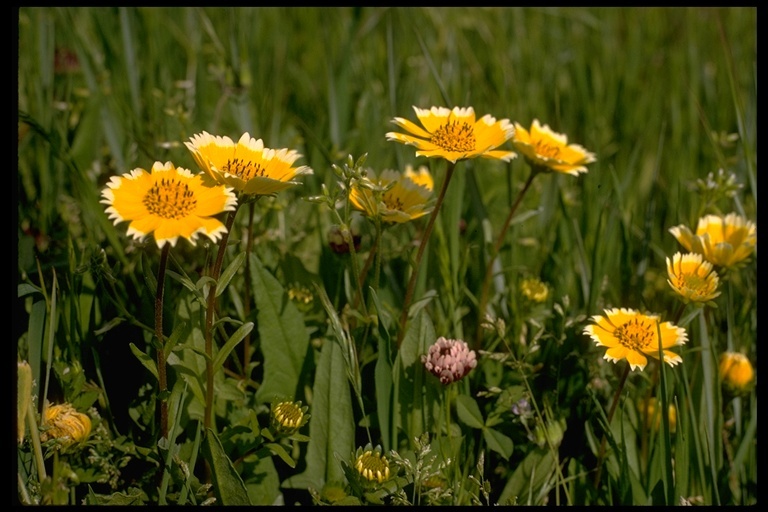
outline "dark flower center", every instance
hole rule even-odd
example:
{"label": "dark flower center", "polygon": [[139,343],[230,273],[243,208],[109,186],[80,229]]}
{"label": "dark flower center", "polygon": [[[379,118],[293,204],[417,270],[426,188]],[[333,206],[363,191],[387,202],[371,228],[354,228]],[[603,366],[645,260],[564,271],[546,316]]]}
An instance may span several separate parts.
{"label": "dark flower center", "polygon": [[171,179],[163,178],[150,189],[143,199],[143,204],[151,214],[167,219],[173,219],[177,220],[186,217],[196,208],[197,200],[187,184]]}
{"label": "dark flower center", "polygon": [[432,136],[431,142],[445,150],[457,152],[467,152],[474,151],[476,147],[476,141],[473,127],[464,122],[454,121],[451,121],[437,129]]}

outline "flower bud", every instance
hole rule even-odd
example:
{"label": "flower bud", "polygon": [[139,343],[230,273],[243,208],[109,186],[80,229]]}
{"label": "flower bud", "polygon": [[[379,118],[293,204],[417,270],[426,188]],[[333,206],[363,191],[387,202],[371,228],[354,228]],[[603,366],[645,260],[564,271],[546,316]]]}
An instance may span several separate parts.
{"label": "flower bud", "polygon": [[728,393],[738,396],[746,394],[750,392],[754,383],[755,374],[753,366],[747,357],[741,353],[731,352],[727,352],[720,355],[719,370],[720,378],[723,386]]}

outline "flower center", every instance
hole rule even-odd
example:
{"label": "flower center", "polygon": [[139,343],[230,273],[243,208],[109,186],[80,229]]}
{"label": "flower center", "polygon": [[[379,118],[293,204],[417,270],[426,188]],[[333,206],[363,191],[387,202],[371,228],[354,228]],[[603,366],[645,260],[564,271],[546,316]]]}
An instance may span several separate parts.
{"label": "flower center", "polygon": [[143,199],[143,204],[151,214],[167,219],[174,219],[178,220],[187,216],[194,210],[197,204],[197,200],[187,184],[171,179],[163,178],[150,189]]}
{"label": "flower center", "polygon": [[473,127],[466,123],[457,121],[450,121],[442,126],[432,135],[431,142],[444,149],[450,151],[461,152],[474,151],[476,147],[476,141]]}
{"label": "flower center", "polygon": [[359,457],[357,462],[356,467],[360,474],[370,481],[376,480],[380,483],[389,477],[390,470],[386,457],[382,457],[378,452],[367,451]]}
{"label": "flower center", "polygon": [[265,169],[260,165],[251,161],[244,161],[236,158],[232,160],[228,160],[226,164],[222,168],[223,171],[236,176],[245,181],[249,180],[255,176],[264,176]]}
{"label": "flower center", "polygon": [[535,143],[535,149],[537,154],[549,158],[558,158],[561,150],[560,146],[556,144],[550,143],[544,140],[540,140]]}
{"label": "flower center", "polygon": [[388,209],[393,210],[402,210],[404,205],[403,201],[398,197],[390,193],[383,194],[382,200]]}
{"label": "flower center", "polygon": [[275,407],[274,414],[275,418],[283,427],[294,428],[298,426],[303,418],[303,411],[292,402],[282,402]]}
{"label": "flower center", "polygon": [[678,287],[691,291],[701,293],[706,291],[710,288],[705,280],[700,276],[696,274],[686,274],[677,277],[677,283]]}
{"label": "flower center", "polygon": [[634,350],[642,350],[649,347],[654,339],[654,326],[649,322],[643,322],[642,320],[635,318],[618,327],[614,333],[620,344],[629,349]]}

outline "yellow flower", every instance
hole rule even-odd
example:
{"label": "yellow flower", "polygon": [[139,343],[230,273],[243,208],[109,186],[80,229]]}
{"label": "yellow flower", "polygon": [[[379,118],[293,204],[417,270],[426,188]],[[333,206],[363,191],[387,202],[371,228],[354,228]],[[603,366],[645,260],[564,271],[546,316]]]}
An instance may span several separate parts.
{"label": "yellow flower", "polygon": [[380,445],[373,450],[369,443],[364,450],[358,449],[358,455],[355,462],[355,467],[359,473],[366,480],[370,482],[376,482],[381,483],[388,479],[390,475],[389,463],[386,457],[382,456]]}
{"label": "yellow flower", "polygon": [[608,347],[603,359],[615,362],[626,358],[633,371],[638,368],[643,369],[647,363],[647,355],[658,359],[659,344],[657,326],[661,333],[661,345],[663,349],[664,361],[672,366],[682,362],[682,357],[667,349],[677,345],[683,345],[687,340],[687,333],[684,328],[678,327],[670,322],[659,323],[659,315],[646,315],[631,309],[619,308],[605,310],[606,316],[594,315],[592,319],[594,323],[585,327],[583,333],[589,335],[596,344]]}
{"label": "yellow flower", "polygon": [[[643,427],[646,428],[652,425],[654,430],[658,431],[660,429],[661,421],[661,415],[657,413],[657,406],[661,402],[656,398],[650,398],[647,400],[642,400],[638,402],[638,409],[640,412],[643,419]],[[668,408],[668,416],[670,433],[676,433],[677,410],[673,403],[669,403]]]}
{"label": "yellow flower", "polygon": [[177,168],[170,162],[155,162],[150,173],[143,169],[137,168],[119,177],[113,177],[102,192],[101,203],[109,205],[106,211],[115,224],[125,221],[131,221],[126,234],[139,240],[153,232],[157,244],[161,249],[167,241],[174,247],[180,235],[194,244],[200,232],[216,242],[226,230],[225,225],[213,216],[221,212],[235,209],[236,199],[231,189],[221,186],[206,186],[203,174],[194,175],[187,169]]}
{"label": "yellow flower", "polygon": [[91,422],[89,417],[85,414],[79,412],[71,405],[67,403],[58,405],[48,406],[44,412],[44,425],[49,427],[41,433],[41,441],[45,442],[50,439],[57,439],[64,445],[70,445],[76,442],[80,442],[86,439],[90,433],[91,429]]}
{"label": "yellow flower", "polygon": [[539,279],[534,277],[525,279],[521,282],[520,287],[523,295],[529,300],[539,303],[546,301],[549,293],[549,287]]}
{"label": "yellow flower", "polygon": [[205,131],[192,137],[185,144],[202,170],[215,180],[247,195],[268,195],[276,193],[299,183],[291,180],[300,175],[312,174],[312,169],[307,166],[293,167],[294,162],[302,156],[294,150],[265,148],[262,140],[252,138],[246,131],[236,144],[227,136],[214,136]]}
{"label": "yellow flower", "polygon": [[386,134],[387,140],[399,142],[417,147],[416,156],[440,157],[454,163],[459,160],[478,157],[510,161],[517,156],[515,152],[496,149],[514,136],[515,129],[508,119],[497,120],[488,114],[477,121],[473,107],[459,108],[433,107],[428,110],[413,106],[415,112],[423,128],[409,120],[399,117],[394,117],[393,122],[410,133],[407,134],[392,132]]}
{"label": "yellow flower", "polygon": [[669,278],[668,283],[676,293],[680,295],[686,304],[690,301],[699,302],[709,302],[721,294],[717,290],[719,283],[719,277],[713,269],[712,264],[704,260],[700,254],[694,253],[683,254],[679,252],[674,255],[672,260],[666,257],[667,269]]}
{"label": "yellow flower", "polygon": [[393,170],[383,170],[378,178],[373,171],[368,170],[368,176],[361,181],[353,182],[349,198],[355,208],[362,211],[368,216],[374,218],[380,215],[383,222],[396,223],[403,223],[420,217],[430,212],[431,208],[427,206],[432,193],[432,179],[426,167],[421,166],[418,172],[414,172],[410,165],[403,174]]}
{"label": "yellow flower", "polygon": [[272,424],[278,433],[289,435],[299,430],[308,420],[310,415],[306,414],[308,407],[302,405],[301,401],[296,402],[284,401],[272,405]]}
{"label": "yellow flower", "polygon": [[595,155],[578,144],[568,144],[566,135],[555,132],[547,125],[540,125],[538,119],[534,119],[529,132],[518,123],[515,123],[515,133],[512,142],[516,149],[533,165],[549,168],[554,171],[574,175],[587,172],[585,165],[596,161]]}
{"label": "yellow flower", "polygon": [[735,213],[730,213],[724,216],[707,215],[699,219],[695,235],[686,225],[681,225],[670,228],[670,232],[685,249],[691,252],[702,254],[705,259],[714,265],[725,267],[731,267],[743,262],[751,255],[756,245],[756,224]]}
{"label": "yellow flower", "polygon": [[755,372],[750,360],[744,354],[733,352],[725,352],[720,356],[719,365],[719,372],[721,381],[726,390],[731,394],[738,395],[748,393],[751,389],[754,382]]}

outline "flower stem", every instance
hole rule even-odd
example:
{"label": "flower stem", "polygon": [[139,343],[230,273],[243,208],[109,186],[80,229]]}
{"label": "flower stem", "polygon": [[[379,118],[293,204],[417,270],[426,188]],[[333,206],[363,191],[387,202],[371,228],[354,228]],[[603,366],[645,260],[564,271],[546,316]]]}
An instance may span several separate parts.
{"label": "flower stem", "polygon": [[478,324],[475,342],[475,348],[479,348],[482,335],[482,320],[487,304],[493,274],[494,262],[498,255],[505,238],[513,216],[530,186],[535,176],[540,173],[542,169],[540,167],[532,165],[530,174],[528,178],[511,207],[507,217],[494,246],[492,257],[487,267],[485,275],[482,283],[481,294],[478,309]]}
{"label": "flower stem", "polygon": [[[247,233],[245,268],[244,299],[244,317],[247,321],[250,315],[251,293],[250,255],[252,251],[253,239],[253,230],[254,204],[252,201],[249,205],[249,215]],[[250,377],[250,372],[249,368],[251,348],[251,333],[249,332],[245,337],[243,341],[243,378],[247,381]]]}
{"label": "flower stem", "polygon": [[223,234],[219,244],[217,256],[212,269],[210,275],[214,281],[210,284],[207,300],[207,305],[205,323],[205,342],[206,364],[206,394],[205,399],[204,428],[211,428],[212,418],[213,396],[213,343],[212,339],[213,333],[213,319],[217,286],[217,281],[220,275],[224,254],[226,251],[227,243],[229,236],[238,208],[237,206],[234,211],[230,211],[227,217],[225,226],[226,230]]}
{"label": "flower stem", "polygon": [[169,252],[171,247],[170,243],[166,243],[161,251],[161,255],[157,278],[157,283],[155,303],[155,334],[159,343],[157,350],[157,367],[159,383],[160,407],[160,420],[161,434],[162,438],[168,438],[168,406],[166,394],[167,390],[166,358],[164,353],[165,347],[163,331],[163,306],[164,284],[166,270]]}
{"label": "flower stem", "polygon": [[434,208],[428,222],[419,245],[413,270],[407,286],[406,293],[403,304],[400,321],[400,327],[397,340],[397,347],[399,348],[404,337],[410,305],[413,297],[415,286],[419,271],[421,260],[427,243],[429,239],[437,216],[445,196],[447,189],[455,168],[455,162],[448,162],[446,176],[444,180]]}
{"label": "flower stem", "polygon": [[[621,393],[623,389],[630,371],[631,365],[627,364],[621,378],[618,386],[614,395],[607,419],[607,428],[610,429],[611,422],[619,401]],[[607,432],[603,434],[599,450],[597,464],[597,471],[595,479],[595,488],[598,489],[601,477],[603,462],[605,455],[607,439]]]}

